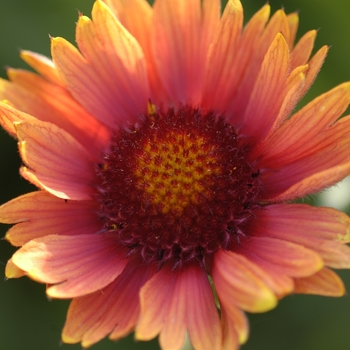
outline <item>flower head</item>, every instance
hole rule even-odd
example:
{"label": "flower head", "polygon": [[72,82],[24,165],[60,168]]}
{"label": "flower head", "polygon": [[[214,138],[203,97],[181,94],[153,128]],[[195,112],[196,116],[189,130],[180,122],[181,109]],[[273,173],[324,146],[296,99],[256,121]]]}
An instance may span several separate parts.
{"label": "flower head", "polygon": [[344,213],[331,209],[291,203],[295,199],[321,190],[345,177],[350,171],[350,118],[338,119],[350,104],[350,83],[345,83],[322,95],[291,116],[293,109],[314,81],[328,50],[324,46],[310,59],[316,32],[307,32],[294,47],[299,16],[278,11],[269,19],[270,8],[267,4],[243,27],[243,10],[239,0],[229,0],[220,17],[220,0],[156,0],[153,8],[144,0],[97,0],[94,5],[91,19],[80,14],[76,34],[78,49],[61,38],[52,38],[52,60],[24,50],[21,57],[39,73],[8,69],[9,81],[0,81],[0,118],[3,127],[19,140],[19,149],[24,165],[20,175],[41,189],[12,200],[0,207],[0,221],[16,224],[5,236],[13,245],[21,247],[7,264],[6,275],[13,278],[25,275],[48,285],[47,294],[53,298],[73,298],[63,332],[63,341],[89,346],[108,336],[115,341],[134,330],[137,340],[148,340],[158,336],[162,349],[181,349],[187,331],[195,349],[235,349],[248,339],[248,325],[244,312],[264,312],[275,307],[279,299],[292,292],[337,296],[344,295],[344,284],[331,268],[350,268],[350,220]]}

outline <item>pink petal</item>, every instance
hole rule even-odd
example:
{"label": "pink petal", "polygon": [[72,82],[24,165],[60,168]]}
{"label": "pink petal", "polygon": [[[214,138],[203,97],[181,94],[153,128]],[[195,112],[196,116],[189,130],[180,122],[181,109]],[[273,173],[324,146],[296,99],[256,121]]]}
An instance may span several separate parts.
{"label": "pink petal", "polygon": [[292,277],[306,277],[319,271],[323,266],[323,262],[320,256],[312,250],[307,249],[300,245],[283,240],[266,237],[252,237],[250,240],[241,243],[241,251],[246,253],[244,254],[251,259],[257,264],[263,267],[268,266],[274,271]]}
{"label": "pink petal", "polygon": [[40,282],[54,284],[47,289],[48,296],[55,298],[71,298],[88,294],[103,288],[112,282],[123,270],[127,262],[126,255],[127,251],[118,245],[114,234],[66,236],[51,235],[35,239],[26,244],[13,255],[13,262],[21,269],[27,272],[30,277]]}
{"label": "pink petal", "polygon": [[136,338],[142,340],[148,340],[160,333],[159,339],[161,347],[165,349],[181,349],[185,339],[185,332],[187,327],[193,347],[200,349],[219,349],[221,340],[220,323],[212,292],[205,270],[195,265],[191,265],[181,270],[174,270],[173,272],[169,266],[164,267],[151,279],[142,287],[140,295],[141,303],[141,314],[136,330]]}
{"label": "pink petal", "polygon": [[265,237],[266,236],[289,241],[301,245],[318,253],[322,258],[326,265],[336,268],[346,268],[350,267],[350,247],[343,244],[349,240],[349,230],[350,220],[347,215],[331,208],[318,208],[300,204],[290,205],[281,204],[268,206],[263,210],[255,211],[255,217],[251,219],[247,231],[252,235]]}
{"label": "pink petal", "polygon": [[66,199],[83,200],[89,200],[94,195],[95,189],[94,190],[95,173],[91,160],[85,149],[70,135],[53,124],[45,122],[33,121],[29,122],[22,122],[17,125],[17,136],[19,140],[19,149],[23,160],[29,168],[23,167],[21,172],[22,176],[37,186],[44,189],[58,197]]}
{"label": "pink petal", "polygon": [[315,193],[320,190],[335,184],[345,178],[350,172],[350,162],[333,167],[332,168],[318,172],[305,178],[301,181],[293,185],[283,192],[277,186],[277,190],[275,193],[271,192],[266,198],[270,197],[273,201],[279,202],[302,197],[310,194]]}
{"label": "pink petal", "polygon": [[96,203],[92,201],[68,201],[55,197],[44,191],[40,191],[27,194],[14,199],[0,207],[0,221],[7,224],[17,224],[8,231],[5,238],[10,241],[13,246],[21,246],[33,239],[52,234],[68,235],[92,234],[101,230],[101,222],[97,213],[98,209]]}
{"label": "pink petal", "polygon": [[228,312],[230,305],[236,305],[244,310],[251,312],[264,312],[275,307],[277,303],[277,299],[265,282],[266,274],[256,265],[243,256],[233,252],[220,250],[215,254],[212,274],[214,282],[220,301]]}
{"label": "pink petal", "polygon": [[119,277],[109,285],[103,289],[86,296],[80,297],[73,299],[68,312],[67,319],[62,335],[64,343],[73,343],[82,342],[83,348],[88,347],[102,339],[109,334],[111,339],[116,340],[128,334],[133,329],[137,322],[140,310],[139,299],[139,293],[140,289],[147,280],[152,277],[155,272],[155,266],[143,265],[138,261],[132,260],[125,268]]}

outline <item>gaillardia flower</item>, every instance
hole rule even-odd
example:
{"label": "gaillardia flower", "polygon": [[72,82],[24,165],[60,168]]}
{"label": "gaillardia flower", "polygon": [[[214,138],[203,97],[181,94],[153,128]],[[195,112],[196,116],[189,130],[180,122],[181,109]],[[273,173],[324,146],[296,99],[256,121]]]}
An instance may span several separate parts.
{"label": "gaillardia flower", "polygon": [[9,81],[1,80],[1,125],[19,140],[19,149],[24,165],[20,174],[41,190],[13,199],[0,208],[0,221],[16,224],[5,236],[13,245],[21,247],[7,264],[6,273],[9,278],[26,275],[47,285],[47,295],[53,298],[73,298],[63,331],[63,341],[89,346],[108,336],[115,341],[134,330],[136,339],[149,340],[159,335],[161,349],[181,349],[187,332],[194,349],[236,349],[248,338],[248,325],[244,312],[263,312],[274,308],[280,298],[291,293],[309,293],[334,296],[344,295],[344,284],[331,268],[350,268],[350,220],[345,214],[330,208],[318,208],[291,202],[297,198],[317,192],[350,174],[350,117],[339,118],[350,104],[350,83],[343,84],[320,96],[291,116],[292,110],[314,81],[328,50],[324,46],[309,59],[317,32],[309,31],[294,45],[298,22],[297,14],[286,15],[282,9],[269,18],[270,7],[266,5],[243,27],[243,10],[239,0],[229,0],[221,15],[220,0],[156,0],[152,8],[145,0],[97,0],[94,5],[91,19],[80,14],[76,34],[78,49],[61,38],[52,38],[52,60],[24,50],[21,57],[40,74],[9,68]]}

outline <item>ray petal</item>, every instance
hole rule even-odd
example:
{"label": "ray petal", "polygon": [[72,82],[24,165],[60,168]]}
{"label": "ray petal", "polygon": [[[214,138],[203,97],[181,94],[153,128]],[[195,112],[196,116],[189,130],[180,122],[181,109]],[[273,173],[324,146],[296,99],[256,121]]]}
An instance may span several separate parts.
{"label": "ray petal", "polygon": [[123,336],[127,335],[133,328],[137,322],[140,310],[139,301],[139,292],[142,285],[155,273],[155,266],[140,265],[140,262],[133,259],[125,268],[119,277],[109,285],[102,289],[91,294],[74,299],[70,305],[65,326],[62,333],[62,338],[65,343],[74,343],[81,342],[83,347],[88,347],[97,342],[109,334],[111,339],[116,340]]}
{"label": "ray petal", "polygon": [[28,167],[23,167],[21,172],[22,176],[36,185],[63,199],[89,200],[95,191],[93,186],[94,182],[94,171],[92,163],[89,156],[84,148],[70,135],[53,124],[45,122],[32,121],[30,122],[22,122],[17,125],[17,136],[19,140],[19,148],[21,156],[24,162]]}
{"label": "ray petal", "polygon": [[345,295],[345,288],[343,282],[338,275],[331,270],[327,268],[323,268],[323,269],[311,276],[305,278],[301,278],[295,279],[295,292],[305,294],[313,294],[325,296],[338,297]]}
{"label": "ray petal", "polygon": [[47,289],[48,296],[55,298],[71,298],[88,294],[96,291],[106,286],[114,280],[123,270],[127,262],[125,249],[121,248],[116,242],[113,234],[104,234],[102,235],[89,235],[67,236],[51,235],[35,239],[26,244],[14,254],[12,259],[15,265],[28,273],[31,278],[43,283],[54,284]]}
{"label": "ray petal", "polygon": [[264,281],[265,277],[265,273],[256,265],[243,256],[239,254],[232,252],[220,250],[215,254],[212,274],[215,286],[220,300],[225,306],[231,303],[237,305],[244,310],[251,312],[264,312],[275,307],[277,303],[277,299],[271,290]]}
{"label": "ray petal", "polygon": [[39,191],[26,194],[14,199],[0,207],[0,221],[9,224],[17,224],[6,233],[6,238],[13,246],[21,246],[33,239],[52,234],[67,235],[92,234],[101,230],[101,223],[97,214],[97,204],[92,201],[66,201],[56,197],[44,191]]}

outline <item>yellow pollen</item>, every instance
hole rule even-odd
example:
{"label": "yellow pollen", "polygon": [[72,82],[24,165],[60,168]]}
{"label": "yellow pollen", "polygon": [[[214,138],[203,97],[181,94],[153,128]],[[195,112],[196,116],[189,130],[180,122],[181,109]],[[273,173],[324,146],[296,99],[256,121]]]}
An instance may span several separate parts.
{"label": "yellow pollen", "polygon": [[157,111],[156,107],[153,103],[149,102],[148,105],[148,114],[149,116],[153,116],[155,115]]}
{"label": "yellow pollen", "polygon": [[219,175],[222,170],[219,157],[215,148],[211,143],[206,142],[206,138],[195,132],[190,132],[184,133],[180,131],[170,131],[160,136],[155,133],[144,142],[142,149],[139,153],[136,161],[135,174],[137,181],[137,187],[145,192],[146,202],[156,205],[163,214],[170,212],[177,214],[181,214],[186,206],[192,204],[196,205],[200,204],[202,200],[212,198],[213,194],[210,189],[215,180],[215,176]]}

